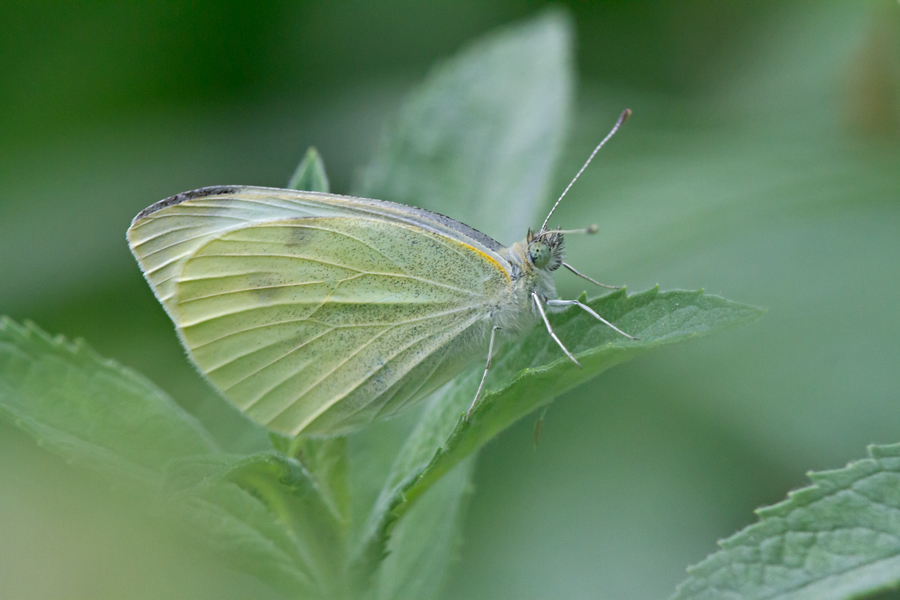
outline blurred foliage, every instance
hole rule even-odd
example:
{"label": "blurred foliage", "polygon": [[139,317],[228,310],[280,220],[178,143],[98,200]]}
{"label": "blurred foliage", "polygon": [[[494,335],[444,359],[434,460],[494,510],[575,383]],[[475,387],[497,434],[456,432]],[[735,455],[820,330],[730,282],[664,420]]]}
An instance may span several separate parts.
{"label": "blurred foliage", "polygon": [[[755,327],[636,360],[575,391],[548,412],[536,453],[527,420],[510,429],[482,452],[457,564],[447,597],[666,597],[684,577],[684,568],[716,550],[715,541],[754,521],[753,507],[780,501],[788,489],[805,485],[804,470],[832,468],[860,455],[866,443],[900,441],[898,421],[900,334],[900,176],[900,11],[896,3],[714,3],[697,0],[677,3],[627,2],[570,3],[578,42],[577,115],[551,190],[562,188],[623,107],[636,115],[579,181],[554,218],[568,228],[598,222],[600,235],[569,242],[570,263],[602,281],[642,289],[654,284],[709,290],[770,309]],[[512,0],[495,3],[219,3],[114,5],[0,4],[0,110],[0,311],[71,337],[83,336],[101,353],[140,370],[206,423],[224,447],[248,452],[269,445],[263,431],[253,432],[208,389],[184,359],[171,327],[128,254],[123,234],[133,214],[160,198],[205,185],[237,183],[282,186],[309,144],[322,151],[335,192],[349,191],[354,168],[368,162],[383,124],[396,112],[403,94],[433,63],[479,33],[537,11],[535,4]],[[253,582],[187,552],[178,532],[162,531],[95,480],[68,469],[7,426],[0,426],[0,532],[4,593],[18,598],[120,596],[139,588],[145,597],[260,596]],[[561,297],[578,295],[582,281],[559,276]]]}

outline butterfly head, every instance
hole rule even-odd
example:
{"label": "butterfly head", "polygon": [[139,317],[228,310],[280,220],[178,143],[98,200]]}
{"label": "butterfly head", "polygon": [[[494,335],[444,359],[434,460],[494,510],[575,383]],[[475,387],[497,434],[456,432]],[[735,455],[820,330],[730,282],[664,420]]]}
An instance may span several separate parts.
{"label": "butterfly head", "polygon": [[558,231],[550,231],[542,230],[536,234],[530,229],[526,238],[528,260],[536,268],[548,271],[554,271],[562,265],[563,260],[564,238],[562,233]]}

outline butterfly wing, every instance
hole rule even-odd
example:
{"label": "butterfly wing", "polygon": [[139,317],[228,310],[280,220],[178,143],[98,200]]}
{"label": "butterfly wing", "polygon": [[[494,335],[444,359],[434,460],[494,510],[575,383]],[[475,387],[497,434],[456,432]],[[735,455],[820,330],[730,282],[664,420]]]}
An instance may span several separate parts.
{"label": "butterfly wing", "polygon": [[174,321],[178,316],[171,311],[177,278],[188,256],[209,240],[226,232],[253,224],[293,218],[337,216],[371,218],[416,226],[464,242],[489,256],[509,272],[510,266],[501,255],[503,248],[501,244],[471,227],[439,214],[417,208],[390,202],[331,194],[249,186],[214,186],[179,194],[152,205],[137,215],[128,231],[129,244],[154,292]]}
{"label": "butterfly wing", "polygon": [[392,413],[430,392],[460,371],[471,353],[462,352],[484,331],[489,308],[509,287],[509,273],[501,258],[475,238],[483,235],[443,216],[378,201],[262,188],[238,188],[156,205],[138,216],[128,233],[132,248],[158,297],[169,312],[192,359],[224,395],[258,421],[284,433],[333,433],[348,430]]}

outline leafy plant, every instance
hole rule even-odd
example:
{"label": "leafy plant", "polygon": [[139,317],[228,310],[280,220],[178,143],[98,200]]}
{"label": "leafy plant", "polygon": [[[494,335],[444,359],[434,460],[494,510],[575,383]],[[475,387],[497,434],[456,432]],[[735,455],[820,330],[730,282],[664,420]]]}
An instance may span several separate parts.
{"label": "leafy plant", "polygon": [[[141,375],[98,356],[83,343],[51,338],[34,326],[0,320],[0,414],[48,449],[107,478],[114,486],[152,497],[161,518],[186,525],[207,552],[288,597],[428,598],[438,596],[457,548],[477,451],[501,431],[601,372],[653,348],[721,331],[758,318],[760,310],[703,293],[652,289],[632,296],[619,291],[586,301],[594,309],[641,339],[627,342],[576,308],[551,316],[554,327],[585,368],[579,371],[540,328],[498,350],[485,395],[467,422],[463,417],[482,373],[474,367],[406,415],[343,438],[288,440],[272,433],[270,449],[243,455],[223,450],[203,424]],[[357,182],[356,193],[445,211],[507,243],[522,236],[544,204],[571,107],[571,30],[565,17],[555,13],[484,39],[436,69],[410,98]],[[788,501],[760,512],[762,521],[723,543],[723,550],[694,568],[676,598],[847,598],[893,585],[899,580],[898,448],[874,447],[870,458],[840,470],[813,476],[813,487],[794,493]],[[290,181],[290,187],[329,191],[322,159],[311,149]]]}

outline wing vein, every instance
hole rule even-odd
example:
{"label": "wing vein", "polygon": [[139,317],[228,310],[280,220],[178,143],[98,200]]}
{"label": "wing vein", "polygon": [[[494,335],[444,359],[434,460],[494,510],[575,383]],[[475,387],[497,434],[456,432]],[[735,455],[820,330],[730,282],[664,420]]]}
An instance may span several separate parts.
{"label": "wing vein", "polygon": [[[430,337],[434,337],[441,334],[426,334],[415,339],[411,342],[400,348],[395,352],[383,363],[368,373],[347,391],[325,403],[321,406],[319,410],[298,427],[295,431],[299,431],[338,402],[358,388],[385,367],[391,361],[401,353]],[[349,356],[345,361],[338,365],[330,372],[318,380],[311,386],[305,390],[291,403],[270,419],[266,422],[270,423],[283,413],[288,410],[308,393],[339,368],[348,360],[353,356]],[[367,345],[371,344],[376,339],[388,331],[385,331],[380,334],[368,342]],[[411,369],[407,369],[401,376],[405,376]],[[361,347],[354,355],[363,349]],[[472,322],[478,318],[476,317]]]}
{"label": "wing vein", "polygon": [[[219,258],[224,257],[259,257],[264,258],[273,257],[303,260],[346,269],[362,273],[362,270],[352,267],[319,259],[293,254],[279,254],[267,252],[258,254],[254,253],[226,253],[202,254],[201,258],[211,257]],[[189,278],[184,278],[179,281],[194,281],[232,276],[234,275],[228,275],[224,276],[201,277]],[[200,258],[196,256],[193,258]]]}
{"label": "wing vein", "polygon": [[[279,357],[275,358],[226,387],[223,391],[229,390],[251,377],[267,369],[277,363],[309,344],[334,330],[336,328],[329,328],[304,341]],[[209,373],[228,365],[239,359],[274,345],[279,342],[275,341],[250,352],[237,356],[224,363],[212,368],[207,371]],[[295,375],[298,371],[291,374],[291,376]]]}
{"label": "wing vein", "polygon": [[[338,369],[373,343],[379,338],[394,329],[397,326],[389,326],[372,337],[356,349],[344,359],[333,367],[304,390],[285,407],[279,411],[276,415],[266,422],[269,422],[287,410],[310,391],[330,376]],[[295,371],[265,390],[244,409],[247,410],[258,402],[268,394],[285,383],[297,374]],[[285,358],[296,350],[296,349],[278,359],[272,362],[269,366]]]}
{"label": "wing vein", "polygon": [[[338,329],[349,329],[361,327],[394,327],[454,314],[474,309],[476,307],[464,307],[454,310],[437,313],[423,317],[388,323],[360,323],[341,325],[332,325],[319,321],[312,321],[328,329],[287,352],[286,354],[274,359],[247,376],[247,378],[263,370],[301,348],[307,343],[313,341],[322,335]],[[266,327],[297,322],[311,321],[309,318],[299,318],[243,329],[226,335],[193,348],[193,351],[231,336]],[[270,347],[282,341],[277,339],[271,343],[231,358],[225,362],[206,369],[210,373],[252,354]],[[241,382],[237,381],[231,385],[228,389]]]}
{"label": "wing vein", "polygon": [[[414,280],[462,293],[479,297],[484,295],[471,290],[468,290],[422,277],[406,274],[370,271],[355,269],[348,267],[348,270],[353,270],[360,274],[351,278],[347,278],[335,281],[339,282],[362,276],[368,275],[382,277],[393,277]],[[236,253],[230,253],[226,254],[208,254],[203,257],[215,257],[219,258],[226,257],[257,257],[263,255]],[[269,253],[264,257],[289,258],[297,258],[305,261],[305,258],[282,254]],[[216,276],[207,278],[196,278],[182,281],[195,281],[207,279],[214,279],[228,276]],[[225,294],[231,292],[223,292]]]}
{"label": "wing vein", "polygon": [[[415,397],[418,393],[431,379],[440,367],[443,361],[436,361],[434,367],[426,378],[425,377],[412,393],[409,394],[409,397]],[[476,317],[459,330],[456,335],[447,340],[448,343],[460,335],[462,335],[466,330],[477,322],[478,318]],[[377,420],[383,413],[384,408],[389,404],[390,397],[378,410],[372,420]],[[446,346],[446,343],[437,347],[427,355],[429,357]],[[352,413],[355,414],[366,407],[361,407]]]}
{"label": "wing vein", "polygon": [[[366,242],[345,232],[338,231],[334,229],[320,226],[314,226],[302,223],[279,223],[280,226],[304,227],[309,229],[313,229],[321,231],[325,231],[337,234],[353,240],[367,247],[374,252],[379,255],[392,264],[403,271],[403,269],[387,256]],[[370,219],[373,220],[380,220],[378,219]]]}
{"label": "wing vein", "polygon": [[182,227],[176,227],[164,230],[145,238],[141,239],[134,244],[135,248],[150,242],[171,233],[202,227],[198,224],[194,224]]}
{"label": "wing vein", "polygon": [[[323,284],[327,282],[323,281],[306,281],[304,282],[280,284],[234,289],[180,300],[181,305],[187,304],[191,302],[213,298],[223,297],[235,294],[258,291],[258,290],[281,289],[295,287],[300,287],[308,285]],[[181,280],[179,283],[186,281],[196,281],[204,279],[194,279],[190,280]],[[208,279],[216,279],[230,276],[221,276]],[[353,278],[359,277],[358,275],[351,277]],[[341,282],[346,280],[340,280]]]}
{"label": "wing vein", "polygon": [[[210,315],[191,322],[182,322],[181,327],[185,329],[219,319],[229,317],[262,308],[282,307],[286,306],[312,304],[312,302],[298,302],[294,299],[281,302],[271,302],[250,306],[242,307],[236,310]],[[340,283],[368,275],[400,277],[404,277],[428,283],[451,290],[467,294],[472,297],[479,298],[484,296],[475,292],[461,289],[416,277],[377,273],[363,273],[335,282]],[[181,301],[180,304],[186,304],[195,300],[201,300],[213,297],[220,297],[235,293],[241,292],[246,290],[237,290]],[[372,301],[354,302],[341,301],[334,304],[352,305],[350,304],[363,305],[394,304],[394,302],[376,302]],[[310,315],[311,316],[329,302],[333,292],[329,292],[329,294]],[[327,283],[323,281],[315,281],[301,284],[290,284],[296,286]],[[250,289],[265,289],[278,286],[268,286],[264,288],[254,288]],[[389,298],[395,298],[399,294],[394,294]]]}

